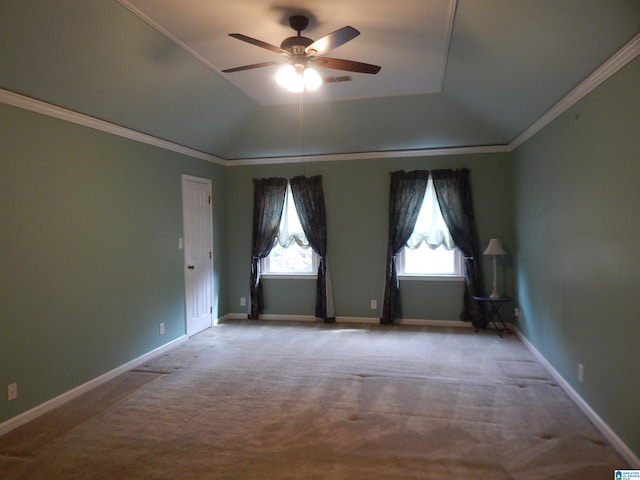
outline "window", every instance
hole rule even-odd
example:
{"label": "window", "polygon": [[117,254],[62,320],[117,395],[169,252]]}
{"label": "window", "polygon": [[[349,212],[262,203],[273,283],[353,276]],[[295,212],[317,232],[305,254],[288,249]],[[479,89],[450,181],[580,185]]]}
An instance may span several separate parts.
{"label": "window", "polygon": [[425,242],[417,249],[413,249],[405,248],[398,257],[398,274],[404,277],[410,276],[421,277],[451,277],[455,278],[463,276],[462,254],[459,249],[448,250],[442,246],[432,249]]}
{"label": "window", "polygon": [[288,184],[278,233],[275,244],[268,256],[262,260],[261,269],[263,274],[278,276],[316,276],[318,267],[318,256],[310,246],[302,227],[296,210],[290,185]]}
{"label": "window", "polygon": [[280,275],[316,275],[317,271],[317,256],[311,248],[304,248],[295,243],[287,248],[282,247],[277,242],[269,254],[263,261],[263,268],[262,273]]}
{"label": "window", "polygon": [[414,230],[405,247],[398,256],[397,263],[399,276],[423,278],[427,277],[450,278],[459,278],[463,276],[463,257],[460,251],[455,246],[441,213],[431,176],[429,176],[426,192]]}

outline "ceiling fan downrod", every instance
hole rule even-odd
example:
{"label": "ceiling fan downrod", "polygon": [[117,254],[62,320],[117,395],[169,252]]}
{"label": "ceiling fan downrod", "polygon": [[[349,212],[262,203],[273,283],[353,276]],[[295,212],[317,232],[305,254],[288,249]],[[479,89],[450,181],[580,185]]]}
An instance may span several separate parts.
{"label": "ceiling fan downrod", "polygon": [[295,15],[289,18],[289,26],[297,32],[297,36],[292,36],[284,39],[279,47],[288,51],[294,56],[299,57],[305,56],[305,49],[314,42],[313,40],[307,37],[302,36],[300,33],[308,27],[309,21],[307,17],[300,15]]}

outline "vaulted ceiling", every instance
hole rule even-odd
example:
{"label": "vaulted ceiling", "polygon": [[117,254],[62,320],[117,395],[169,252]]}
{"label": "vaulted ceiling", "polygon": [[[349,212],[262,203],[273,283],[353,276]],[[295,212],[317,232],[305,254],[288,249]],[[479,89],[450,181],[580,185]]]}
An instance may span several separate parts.
{"label": "vaulted ceiling", "polygon": [[[297,158],[302,153],[308,156],[367,154],[396,154],[465,147],[499,147],[511,144],[603,65],[625,48],[630,59],[638,54],[640,26],[640,0],[404,0],[393,2],[378,0],[269,1],[257,0],[3,0],[0,4],[0,89],[82,114],[225,160],[237,161]],[[326,83],[316,92],[293,94],[282,90],[274,81],[275,66],[233,73],[221,73],[230,67],[282,59],[280,55],[228,36],[237,32],[274,45],[296,33],[287,25],[290,14],[308,15],[311,24],[302,34],[315,40],[348,24],[359,30],[361,35],[332,51],[328,56],[381,65],[378,75],[320,69],[324,78],[348,75],[350,81]]]}

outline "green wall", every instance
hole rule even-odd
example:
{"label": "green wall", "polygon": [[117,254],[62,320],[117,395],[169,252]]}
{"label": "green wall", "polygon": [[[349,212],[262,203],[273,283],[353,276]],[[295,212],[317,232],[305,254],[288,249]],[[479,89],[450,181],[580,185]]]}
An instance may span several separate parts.
{"label": "green wall", "polygon": [[[480,240],[483,248],[492,236],[501,237],[507,250],[512,247],[512,209],[511,170],[508,154],[479,154],[475,155],[326,162],[231,167],[228,171],[228,196],[230,208],[228,229],[229,261],[229,312],[246,313],[246,307],[240,307],[240,297],[249,298],[249,270],[251,238],[253,186],[252,179],[271,176],[322,175],[327,214],[328,244],[328,260],[333,286],[336,313],[338,317],[379,318],[379,311],[370,309],[370,301],[374,299],[381,303],[382,297],[387,240],[389,172],[396,170],[455,168],[470,168]],[[405,319],[458,320],[462,307],[463,282],[446,281],[403,281],[401,287]],[[314,281],[302,280],[264,279],[265,314],[314,315]],[[504,293],[513,293],[513,262],[508,258],[503,258],[499,270],[499,282]],[[489,259],[483,257],[488,286],[492,284]]]}
{"label": "green wall", "polygon": [[[169,342],[185,334],[183,267],[182,251],[178,249],[178,238],[182,236],[181,173],[213,179],[214,213],[215,289],[220,301],[218,315],[226,314],[226,267],[224,225],[226,221],[225,168],[209,163],[6,105],[0,103],[0,360],[0,386],[18,381],[19,398],[8,403],[5,395],[0,398],[0,423]],[[161,321],[167,326],[165,336],[158,335]]]}
{"label": "green wall", "polygon": [[[640,452],[640,381],[634,340],[640,337],[635,304],[640,258],[637,248],[640,224],[636,219],[640,141],[638,130],[640,60],[635,60],[512,153],[224,167],[12,107],[0,104],[0,386],[18,381],[20,398],[11,402],[0,399],[0,423],[160,346],[184,334],[183,261],[176,241],[181,235],[181,173],[213,179],[215,292],[219,300],[217,316],[245,312],[238,299],[249,297],[248,288],[253,177],[322,174],[327,205],[329,257],[338,317],[377,318],[379,313],[368,308],[371,299],[381,300],[386,242],[389,171],[403,169],[470,168],[480,238],[483,248],[491,236],[501,237],[508,255],[499,259],[499,290],[516,296],[522,313],[518,326],[525,336],[634,452]],[[461,309],[461,282],[402,282],[405,318],[456,320]],[[267,314],[313,315],[313,280],[266,280]],[[491,281],[490,260],[482,257],[487,287]],[[585,365],[584,384],[576,379],[577,363]],[[158,323],[166,323],[166,336],[158,336]]]}
{"label": "green wall", "polygon": [[[523,333],[579,394],[638,456],[640,449],[640,374],[637,342],[640,337],[637,299],[638,291],[640,223],[638,219],[640,164],[640,58],[637,58],[520,147],[513,153],[516,204],[515,215],[518,267],[517,286],[522,315],[519,327]],[[577,380],[577,363],[585,366],[584,384]]]}

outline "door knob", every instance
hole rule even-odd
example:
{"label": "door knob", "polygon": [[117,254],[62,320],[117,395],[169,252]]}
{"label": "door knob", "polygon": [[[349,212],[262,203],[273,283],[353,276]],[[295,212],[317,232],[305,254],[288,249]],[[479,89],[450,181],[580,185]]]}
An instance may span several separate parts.
{"label": "door knob", "polygon": [[188,264],[187,269],[191,270],[195,269],[195,265],[189,265]]}

